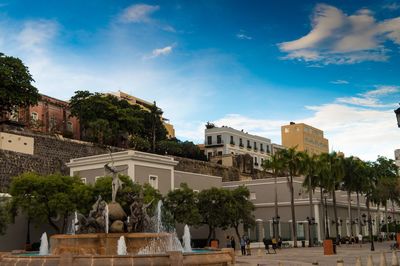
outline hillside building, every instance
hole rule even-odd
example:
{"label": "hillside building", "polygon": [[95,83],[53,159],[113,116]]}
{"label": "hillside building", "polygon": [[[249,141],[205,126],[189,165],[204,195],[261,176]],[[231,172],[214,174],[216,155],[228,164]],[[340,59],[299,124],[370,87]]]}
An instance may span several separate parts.
{"label": "hillside building", "polygon": [[324,132],[321,130],[306,124],[302,123],[297,124],[292,121],[289,125],[285,125],[281,127],[281,131],[282,145],[287,148],[295,147],[297,151],[304,151],[310,154],[314,154],[329,153],[329,144],[328,139],[324,138]]}

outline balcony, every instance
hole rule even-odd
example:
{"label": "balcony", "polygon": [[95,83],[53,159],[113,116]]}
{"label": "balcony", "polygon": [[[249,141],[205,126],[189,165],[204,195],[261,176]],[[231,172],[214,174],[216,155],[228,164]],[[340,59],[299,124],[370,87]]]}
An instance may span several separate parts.
{"label": "balcony", "polygon": [[241,142],[239,145],[240,148],[244,148],[244,146]]}
{"label": "balcony", "polygon": [[254,147],[254,151],[257,152],[258,150],[258,148],[256,147]]}
{"label": "balcony", "polygon": [[219,141],[214,141],[210,143],[209,142],[205,142],[205,147],[220,147],[224,146],[224,142],[221,140],[222,141],[217,142]]}
{"label": "balcony", "polygon": [[252,148],[253,147],[249,145],[248,144],[247,149],[251,150]]}
{"label": "balcony", "polygon": [[262,147],[260,150],[261,153],[264,153],[265,151]]}
{"label": "balcony", "polygon": [[258,167],[256,166],[260,165],[256,162],[254,164],[254,166]]}
{"label": "balcony", "polygon": [[234,141],[230,141],[230,145],[234,146],[235,144],[235,142]]}

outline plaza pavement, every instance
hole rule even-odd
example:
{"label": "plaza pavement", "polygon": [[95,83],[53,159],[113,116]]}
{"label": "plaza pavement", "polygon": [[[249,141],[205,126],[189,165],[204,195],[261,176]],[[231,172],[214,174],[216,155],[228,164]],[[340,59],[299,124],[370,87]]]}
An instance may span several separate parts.
{"label": "plaza pavement", "polygon": [[[277,254],[265,254],[265,250],[263,249],[260,257],[258,250],[254,250],[251,256],[242,256],[237,253],[236,260],[236,265],[245,266],[255,265],[264,266],[278,266],[280,261],[282,266],[310,266],[314,262],[318,261],[318,265],[329,266],[336,266],[337,260],[342,258],[345,266],[354,266],[358,256],[360,256],[362,261],[362,265],[367,265],[367,258],[370,253],[373,257],[374,265],[379,266],[380,256],[382,251],[386,256],[386,261],[388,266],[391,266],[392,252],[390,249],[390,242],[384,242],[382,243],[375,243],[375,251],[370,251],[370,243],[364,244],[360,248],[360,245],[342,245],[337,248],[337,254],[335,255],[327,256],[323,255],[323,248],[321,247],[289,248],[277,250]],[[400,259],[400,249],[397,253],[398,258]]]}

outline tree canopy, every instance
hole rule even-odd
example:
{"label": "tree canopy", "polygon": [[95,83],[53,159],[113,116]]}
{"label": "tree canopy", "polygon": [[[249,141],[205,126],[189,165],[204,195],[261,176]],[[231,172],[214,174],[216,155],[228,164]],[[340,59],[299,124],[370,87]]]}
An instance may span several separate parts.
{"label": "tree canopy", "polygon": [[36,105],[40,98],[40,95],[37,89],[32,85],[33,79],[27,68],[20,59],[13,57],[4,55],[3,53],[0,53],[0,119],[4,113],[12,111],[16,107],[26,107],[32,105]]}
{"label": "tree canopy", "polygon": [[3,235],[5,232],[7,228],[7,224],[8,224],[10,220],[10,216],[7,199],[1,198],[0,196],[0,235]]}
{"label": "tree canopy", "polygon": [[[82,183],[79,177],[64,176],[60,174],[40,175],[36,173],[28,172],[14,178],[11,184],[10,193],[12,196],[12,204],[15,208],[20,210],[27,215],[27,217],[38,223],[47,222],[59,233],[65,232],[69,215],[76,210],[82,213],[87,213],[93,199],[92,191],[89,186]],[[61,227],[57,221],[61,220]]]}

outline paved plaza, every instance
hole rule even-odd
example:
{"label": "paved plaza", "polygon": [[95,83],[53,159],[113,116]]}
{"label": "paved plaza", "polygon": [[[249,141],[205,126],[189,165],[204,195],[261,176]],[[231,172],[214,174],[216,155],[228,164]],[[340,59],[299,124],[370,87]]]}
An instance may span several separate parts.
{"label": "paved plaza", "polygon": [[[370,252],[370,244],[363,244],[361,248],[359,245],[343,245],[337,248],[337,255],[323,256],[323,247],[303,248],[290,248],[278,250],[276,254],[265,254],[265,250],[262,250],[261,257],[257,250],[253,251],[253,255],[249,256],[245,256],[237,255],[236,258],[237,265],[259,265],[278,266],[280,261],[283,266],[301,266],[312,265],[313,262],[318,262],[318,265],[329,266],[336,266],[337,259],[343,259],[345,266],[354,266],[357,257],[360,256],[362,261],[362,265],[367,265],[367,259],[369,254],[373,255],[374,266],[379,265],[381,251],[385,253],[387,265],[391,265],[392,252],[390,249],[390,242],[385,242],[383,243],[375,243],[375,252]],[[397,251],[398,258],[400,255],[400,251]]]}

